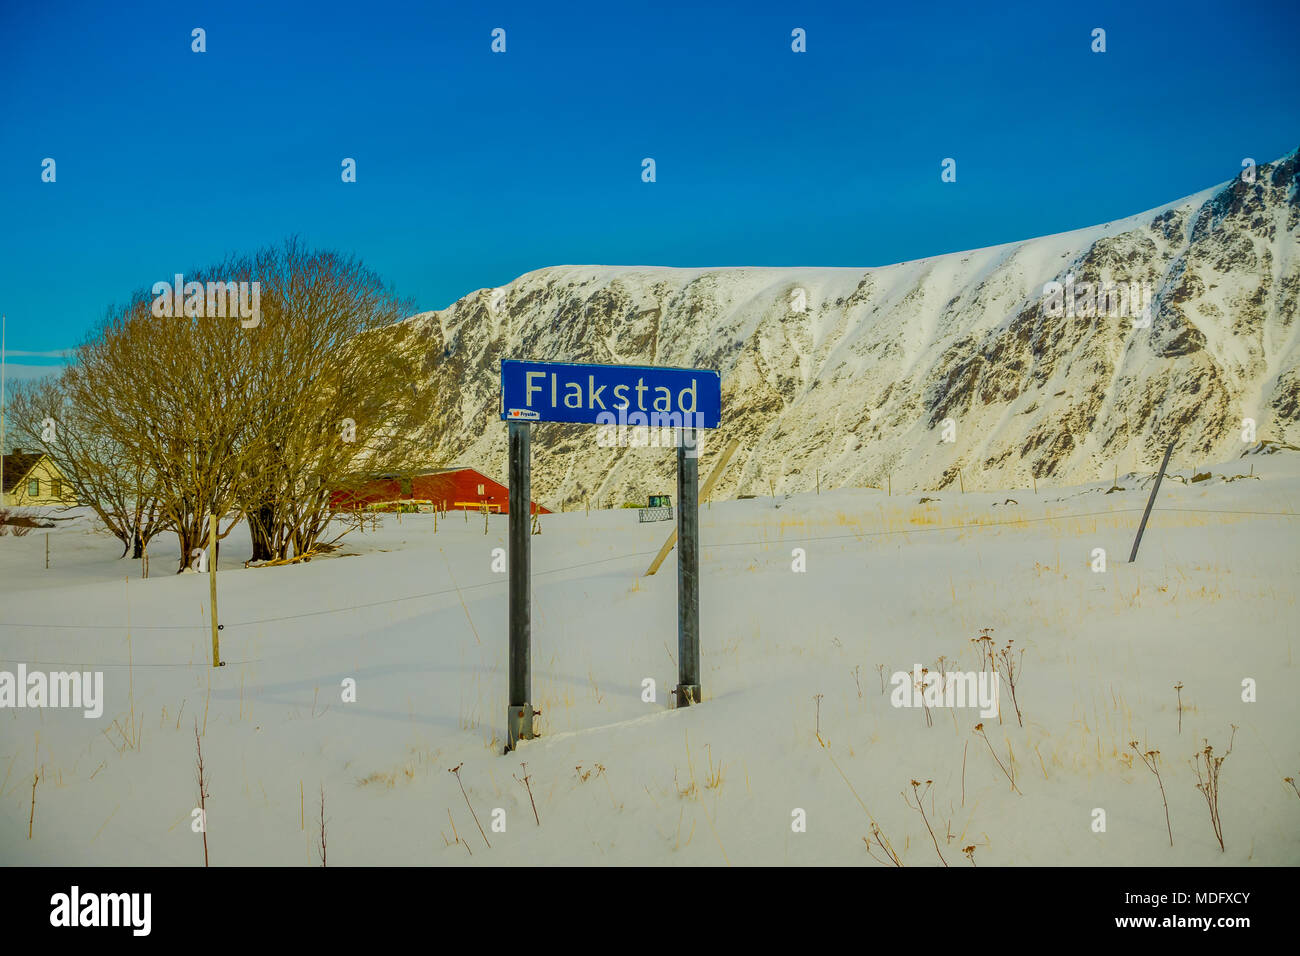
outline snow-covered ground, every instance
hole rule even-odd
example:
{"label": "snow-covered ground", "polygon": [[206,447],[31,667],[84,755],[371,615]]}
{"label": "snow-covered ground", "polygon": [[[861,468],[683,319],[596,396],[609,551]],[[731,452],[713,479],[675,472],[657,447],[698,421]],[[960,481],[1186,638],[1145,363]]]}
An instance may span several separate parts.
{"label": "snow-covered ground", "polygon": [[[622,510],[549,515],[534,538],[533,697],[543,735],[502,756],[506,690],[506,575],[492,571],[493,549],[505,547],[506,518],[469,516],[384,518],[378,533],[350,534],[342,554],[286,568],[243,569],[247,538],[227,542],[218,577],[223,669],[209,667],[208,576],[174,573],[175,543],[157,540],[148,581],[112,540],[72,521],[50,532],[51,569],[44,569],[44,532],[0,538],[0,670],[103,670],[106,702],[99,720],[72,710],[0,709],[0,863],[202,865],[202,837],[192,830],[197,719],[208,781],[208,841],[212,864],[316,865],[323,787],[329,864],[882,864],[884,849],[863,842],[874,822],[906,865],[971,865],[1022,864],[1300,864],[1300,798],[1282,778],[1300,778],[1300,710],[1296,662],[1297,518],[1300,502],[1300,455],[1286,452],[1231,461],[1197,484],[1166,479],[1136,564],[1126,562],[1148,487],[1132,476],[1091,486],[982,493],[851,490],[717,502],[701,511],[703,706],[672,710],[676,674],[675,551],[653,578],[643,573],[671,527]],[[962,710],[895,708],[881,680],[916,665],[976,671],[980,629],[1024,652],[1017,692],[1023,729],[1004,687],[1001,720]],[[1220,755],[1236,736],[1221,773],[1222,854],[1190,763],[1206,739]],[[1158,783],[1128,745],[1158,750],[1175,845],[1170,848]],[[910,781],[933,782],[920,812],[903,800]],[[341,700],[344,679],[356,679],[356,702]],[[1091,571],[1096,547],[1106,550],[1105,572]],[[1257,682],[1256,701],[1243,701],[1243,680]],[[450,768],[457,768],[485,841]],[[656,701],[643,701],[645,679],[656,681]],[[1015,791],[989,749],[1014,772]],[[807,571],[791,568],[803,548]]]}

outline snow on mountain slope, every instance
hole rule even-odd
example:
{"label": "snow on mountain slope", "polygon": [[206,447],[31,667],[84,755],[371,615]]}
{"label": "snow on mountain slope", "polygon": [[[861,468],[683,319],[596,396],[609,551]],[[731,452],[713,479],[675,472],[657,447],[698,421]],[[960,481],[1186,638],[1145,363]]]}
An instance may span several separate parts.
{"label": "snow on mountain slope", "polygon": [[[848,486],[939,488],[963,480],[968,488],[1025,487],[1034,478],[1057,485],[1094,480],[1118,470],[1154,468],[1167,441],[1176,441],[1175,464],[1234,458],[1243,450],[1242,419],[1253,418],[1260,439],[1300,440],[1300,358],[1295,317],[1300,291],[1300,200],[1295,152],[1258,170],[1254,184],[1239,179],[1128,219],[1052,236],[877,268],[697,268],[561,266],[529,272],[501,290],[479,290],[445,309],[409,319],[426,337],[430,374],[448,400],[431,436],[438,458],[505,473],[505,428],[498,420],[498,362],[502,358],[714,367],[723,373],[724,422],[708,451],[734,435],[742,445],[717,494],[797,491]],[[555,507],[614,503],[672,489],[675,460],[666,448],[599,448],[592,429],[546,424],[535,429],[533,485],[537,498]],[[1150,327],[1127,316],[1049,315],[1044,284],[1073,277],[1073,283],[1150,283]],[[950,418],[956,433],[945,443],[943,423]]]}

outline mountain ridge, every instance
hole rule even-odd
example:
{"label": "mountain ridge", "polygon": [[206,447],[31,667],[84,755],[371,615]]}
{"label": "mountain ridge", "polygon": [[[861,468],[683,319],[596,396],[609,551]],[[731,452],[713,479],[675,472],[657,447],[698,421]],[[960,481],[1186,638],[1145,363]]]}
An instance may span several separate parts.
{"label": "mountain ridge", "polygon": [[[705,468],[719,439],[736,437],[742,446],[718,486],[718,495],[862,485],[936,489],[959,483],[982,488],[1023,487],[1036,479],[1058,484],[1095,480],[1113,470],[1153,469],[1168,439],[1176,441],[1174,460],[1187,464],[1234,457],[1246,448],[1243,419],[1253,419],[1258,439],[1300,441],[1300,354],[1295,313],[1300,294],[1300,215],[1296,151],[1257,168],[1252,184],[1241,177],[1120,220],[1047,236],[876,267],[738,267],[552,266],[526,273],[498,290],[477,290],[447,307],[406,319],[426,357],[425,372],[448,400],[429,427],[434,457],[504,474],[505,430],[499,419],[497,367],[501,358],[715,367],[723,377],[723,426],[705,442]],[[534,496],[556,507],[615,504],[674,489],[675,460],[666,448],[598,448],[595,429],[546,423],[534,429]],[[1044,288],[1072,280],[1075,295],[1085,286],[1148,284],[1150,327],[1131,316],[1062,314]]]}

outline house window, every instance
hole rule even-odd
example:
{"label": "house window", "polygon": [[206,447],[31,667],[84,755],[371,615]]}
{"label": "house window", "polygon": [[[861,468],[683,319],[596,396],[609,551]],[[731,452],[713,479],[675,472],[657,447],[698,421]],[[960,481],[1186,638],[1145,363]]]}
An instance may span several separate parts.
{"label": "house window", "polygon": [[52,497],[57,498],[61,497],[61,481],[58,479],[51,479],[51,493]]}
{"label": "house window", "polygon": [[29,482],[28,493],[31,497],[39,497],[39,479],[31,479]]}
{"label": "house window", "polygon": [[477,494],[481,496],[485,494],[485,488],[484,484],[479,483],[477,487]]}

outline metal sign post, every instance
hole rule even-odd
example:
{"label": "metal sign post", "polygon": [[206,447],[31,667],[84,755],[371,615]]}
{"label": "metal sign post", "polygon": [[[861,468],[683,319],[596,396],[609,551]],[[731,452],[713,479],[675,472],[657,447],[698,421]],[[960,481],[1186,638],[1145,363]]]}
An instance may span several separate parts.
{"label": "metal sign post", "polygon": [[679,679],[675,693],[677,706],[687,706],[700,701],[699,590],[698,555],[698,466],[697,435],[695,429],[682,428],[677,448],[678,538],[678,657]]}
{"label": "metal sign post", "polygon": [[531,694],[530,424],[545,421],[598,425],[622,430],[641,427],[677,429],[678,440],[678,611],[679,681],[675,696],[678,707],[700,702],[698,486],[698,430],[719,427],[721,412],[720,374],[713,370],[501,360],[501,419],[508,422],[509,463],[509,691],[506,750],[535,735]]}
{"label": "metal sign post", "polygon": [[530,426],[525,422],[513,421],[508,424],[509,484],[509,687],[507,734],[507,750],[513,749],[518,740],[533,738],[533,710],[531,702],[531,566],[529,517],[531,497],[530,484]]}

